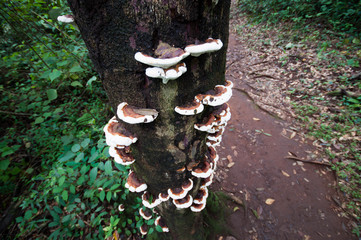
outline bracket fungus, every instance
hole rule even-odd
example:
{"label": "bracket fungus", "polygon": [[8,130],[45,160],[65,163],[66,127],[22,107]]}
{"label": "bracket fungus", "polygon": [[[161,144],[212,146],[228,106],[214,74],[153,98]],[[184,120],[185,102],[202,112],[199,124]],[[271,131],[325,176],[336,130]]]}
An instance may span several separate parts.
{"label": "bracket fungus", "polygon": [[130,154],[130,150],[129,147],[122,148],[124,149],[114,147],[110,147],[109,150],[109,155],[114,158],[114,161],[119,164],[126,166],[131,164],[135,162],[135,161],[134,157]]}
{"label": "bracket fungus", "polygon": [[149,192],[148,193],[147,191],[143,193],[142,198],[142,202],[145,207],[149,208],[153,208],[157,206],[161,203],[162,203],[162,200],[161,200],[157,197],[153,195]]}
{"label": "bracket fungus", "polygon": [[191,210],[191,211],[196,212],[200,212],[205,208],[206,204],[206,203],[199,204],[193,203],[191,207],[190,206]]}
{"label": "bracket fungus", "polygon": [[196,177],[201,178],[206,178],[210,176],[213,172],[213,164],[205,161],[203,161],[194,168],[192,170],[191,174]]}
{"label": "bracket fungus", "polygon": [[214,174],[212,173],[209,177],[205,178],[202,179],[201,183],[201,187],[207,187],[211,185],[213,181],[213,178]]}
{"label": "bracket fungus", "polygon": [[184,74],[187,70],[186,65],[185,63],[180,63],[176,65],[176,66],[165,69],[158,67],[147,68],[146,70],[146,74],[148,77],[155,78],[161,78],[163,83],[163,84],[167,84],[169,80],[174,80],[178,78]]}
{"label": "bracket fungus", "polygon": [[123,102],[122,103],[118,105],[117,112],[117,114],[118,118],[127,123],[132,124],[145,123],[149,123],[153,121],[157,118],[158,114],[158,112],[154,109],[145,109],[134,107],[127,104],[129,103]]}
{"label": "bracket fungus", "polygon": [[170,197],[168,193],[159,193],[158,197],[159,197],[160,200],[164,202],[169,200]]}
{"label": "bracket fungus", "polygon": [[147,224],[143,224],[142,226],[141,224],[140,231],[142,235],[146,235],[148,232],[148,225]]}
{"label": "bracket fungus", "polygon": [[181,199],[173,199],[173,203],[177,208],[181,209],[188,208],[192,205],[193,201],[193,200],[192,196],[188,194],[187,196]]}
{"label": "bracket fungus", "polygon": [[152,213],[149,209],[145,209],[145,210],[142,208],[139,209],[139,214],[146,220],[150,220],[152,217]]}
{"label": "bracket fungus", "polygon": [[169,188],[168,191],[169,196],[173,199],[181,199],[185,197],[187,194],[189,192],[180,187],[176,187],[178,188],[172,188],[174,189]]}
{"label": "bracket fungus", "polygon": [[214,89],[214,90],[209,91],[205,94],[200,94],[196,96],[198,100],[202,101],[203,104],[213,106],[219,106],[227,102],[231,98],[232,94],[232,89],[224,86],[222,85],[217,85]]}
{"label": "bracket fungus", "polygon": [[134,192],[142,192],[146,190],[147,188],[147,184],[142,181],[136,176],[135,172],[134,172],[130,170],[125,187],[129,189],[129,191]]}
{"label": "bracket fungus", "polygon": [[199,43],[188,45],[186,46],[185,51],[189,53],[193,56],[197,57],[201,55],[201,54],[208,53],[220,50],[222,48],[223,44],[221,40],[219,39],[208,38],[204,43]]}
{"label": "bracket fungus", "polygon": [[108,123],[104,126],[103,130],[105,134],[107,144],[112,147],[124,148],[124,146],[128,146],[136,142],[138,138],[134,136],[122,126],[122,124],[117,121],[116,117],[111,118]]}
{"label": "bracket fungus", "polygon": [[204,110],[204,106],[201,102],[196,99],[190,103],[184,106],[178,106],[174,109],[178,114],[185,115],[194,115],[200,113]]}
{"label": "bracket fungus", "polygon": [[57,17],[57,19],[59,22],[68,23],[72,23],[74,22],[74,18],[73,16],[68,14],[69,15],[61,15]]}
{"label": "bracket fungus", "polygon": [[208,197],[208,191],[207,187],[201,187],[197,193],[193,200],[193,202],[197,204],[201,204],[206,203],[206,201]]}
{"label": "bracket fungus", "polygon": [[157,48],[154,53],[157,57],[157,58],[144,54],[145,53],[137,52],[134,56],[136,60],[144,64],[165,69],[175,65],[181,61],[185,58],[190,55],[190,53],[185,51],[180,48],[175,48],[166,43],[160,41]]}
{"label": "bracket fungus", "polygon": [[189,179],[183,182],[182,185],[182,189],[188,192],[193,188],[193,180],[189,178]]}
{"label": "bracket fungus", "polygon": [[118,210],[121,212],[123,212],[125,209],[124,205],[122,204],[121,203],[118,207]]}
{"label": "bracket fungus", "polygon": [[169,232],[169,229],[166,224],[164,220],[161,216],[160,216],[156,218],[155,223],[156,226],[160,226],[161,227],[163,232]]}

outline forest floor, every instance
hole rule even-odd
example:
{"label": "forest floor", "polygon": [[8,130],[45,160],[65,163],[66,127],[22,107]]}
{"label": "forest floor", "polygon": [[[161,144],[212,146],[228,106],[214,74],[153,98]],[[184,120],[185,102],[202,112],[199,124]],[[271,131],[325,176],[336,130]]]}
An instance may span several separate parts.
{"label": "forest floor", "polygon": [[286,93],[288,87],[299,83],[299,74],[304,73],[303,69],[308,68],[307,59],[295,66],[300,72],[290,71],[290,64],[280,65],[281,50],[276,48],[255,48],[245,36],[250,29],[241,29],[241,35],[237,26],[244,24],[245,18],[231,19],[226,78],[234,82],[233,96],[229,103],[231,108],[232,115],[223,138],[222,145],[218,148],[220,159],[216,177],[216,183],[212,190],[221,190],[243,201],[243,206],[233,202],[231,206],[232,212],[228,220],[233,237],[219,237],[219,239],[231,239],[244,240],[253,239],[264,240],[268,239],[277,240],[289,239],[311,240],[338,239],[336,240],[357,239],[351,232],[351,219],[345,215],[340,205],[343,200],[343,195],[337,190],[337,180],[334,173],[323,158],[320,152],[303,133],[302,127],[294,121],[295,114],[290,103],[290,99]]}

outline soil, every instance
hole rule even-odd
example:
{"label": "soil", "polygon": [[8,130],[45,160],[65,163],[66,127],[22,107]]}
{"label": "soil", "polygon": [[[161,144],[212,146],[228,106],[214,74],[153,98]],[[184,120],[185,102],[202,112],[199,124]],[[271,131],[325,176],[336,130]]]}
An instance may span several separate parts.
{"label": "soil", "polygon": [[[292,111],[279,85],[283,84],[282,79],[274,79],[266,75],[261,78],[252,78],[245,68],[263,63],[262,54],[247,48],[247,43],[238,38],[231,24],[226,78],[234,82],[233,96],[229,103],[231,108],[232,117],[223,136],[222,144],[218,149],[220,160],[217,168],[216,180],[212,190],[221,190],[243,201],[243,206],[233,202],[231,206],[232,212],[229,221],[233,237],[239,240],[257,239],[262,240],[270,239],[275,240],[292,239],[313,240],[333,239],[342,240],[357,239],[350,231],[350,219],[347,218],[338,204],[343,197],[338,191],[334,173],[327,164],[322,162],[317,151],[303,136],[300,129],[292,124]],[[263,85],[260,98],[252,97],[258,89],[251,88],[252,84]],[[229,239],[234,238],[225,236],[218,239]],[[308,163],[303,161],[312,161],[317,163]],[[271,105],[272,109],[266,107]]]}

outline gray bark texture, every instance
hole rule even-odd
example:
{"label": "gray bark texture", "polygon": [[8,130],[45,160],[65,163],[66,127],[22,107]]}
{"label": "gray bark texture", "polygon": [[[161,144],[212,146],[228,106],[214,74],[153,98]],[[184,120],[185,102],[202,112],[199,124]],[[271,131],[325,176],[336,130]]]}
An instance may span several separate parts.
{"label": "gray bark texture", "polygon": [[[192,101],[197,94],[202,94],[212,89],[218,84],[224,84],[226,54],[228,39],[228,29],[230,0],[92,0],[68,0],[76,22],[89,51],[90,56],[100,76],[112,107],[116,111],[118,103],[125,102],[136,107],[156,109],[159,113],[157,118],[153,123],[133,124],[125,124],[126,129],[135,134],[139,140],[131,146],[132,154],[136,160],[132,167],[136,174],[148,184],[148,191],[154,194],[166,192],[168,188],[179,187],[183,181],[191,177],[191,173],[187,171],[179,174],[176,170],[202,159],[207,149],[205,144],[206,134],[195,129],[194,124],[202,121],[212,111],[212,107],[206,106],[205,112],[192,116],[182,116],[174,111],[174,107],[184,105]],[[147,78],[145,72],[146,66],[133,59],[136,52],[141,52],[152,55],[160,40],[173,46],[184,49],[186,45],[193,44],[197,41],[204,41],[210,37],[217,39],[221,39],[224,45],[221,50],[196,57],[189,56],[184,60],[189,70],[179,78],[164,85],[160,79]],[[161,234],[160,239],[203,239],[202,214],[194,214],[189,209],[178,211],[169,200],[157,208],[160,214],[165,220],[171,232]],[[195,186],[195,192],[199,187],[199,180]]]}

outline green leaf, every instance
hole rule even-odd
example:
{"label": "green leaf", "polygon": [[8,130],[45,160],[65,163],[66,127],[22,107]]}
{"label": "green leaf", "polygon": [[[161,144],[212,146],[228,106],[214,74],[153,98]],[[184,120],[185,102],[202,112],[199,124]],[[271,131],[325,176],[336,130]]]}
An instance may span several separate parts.
{"label": "green leaf", "polygon": [[55,211],[56,212],[60,214],[62,214],[63,211],[62,211],[60,207],[56,206],[53,207],[53,208]]}
{"label": "green leaf", "polygon": [[71,152],[75,152],[74,153],[79,151],[81,148],[82,147],[78,144],[75,144],[73,145],[71,150],[73,151]]}
{"label": "green leaf", "polygon": [[82,152],[80,153],[78,153],[78,154],[74,161],[77,163],[81,161],[84,157],[84,153]]}
{"label": "green leaf", "polygon": [[6,160],[1,160],[0,163],[0,170],[4,170],[5,171],[8,167],[10,163],[10,160],[8,159],[4,159]]}
{"label": "green leaf", "polygon": [[54,100],[58,97],[57,92],[57,90],[55,89],[49,89],[46,91],[47,95],[47,96],[50,101]]}
{"label": "green leaf", "polygon": [[89,145],[90,141],[90,138],[87,138],[83,140],[80,145],[84,148],[85,148]]}
{"label": "green leaf", "polygon": [[84,222],[80,219],[79,218],[78,223],[80,227],[80,228],[84,228],[85,226]]}
{"label": "green leaf", "polygon": [[105,173],[108,175],[112,175],[112,163],[109,159],[105,164]]}
{"label": "green leaf", "polygon": [[77,64],[76,65],[72,67],[72,68],[68,71],[72,73],[77,72],[82,72],[85,70],[82,68]]}
{"label": "green leaf", "polygon": [[163,232],[162,227],[161,227],[158,225],[156,225],[156,230],[159,232]]}
{"label": "green leaf", "polygon": [[104,201],[105,197],[105,192],[103,189],[100,193],[99,198],[101,201]]}
{"label": "green leaf", "polygon": [[79,178],[77,182],[77,185],[81,185],[84,183],[85,179],[85,178],[86,177],[83,176],[79,177]]}
{"label": "green leaf", "polygon": [[48,225],[49,228],[55,227],[59,225],[59,223],[57,222],[50,222]]}
{"label": "green leaf", "polygon": [[118,184],[114,184],[110,189],[112,191],[120,187],[122,185]]}
{"label": "green leaf", "polygon": [[112,193],[109,191],[108,190],[106,197],[108,201],[109,203],[112,197]]}
{"label": "green leaf", "polygon": [[155,228],[150,228],[148,231],[148,235],[152,233],[153,233],[154,229]]}
{"label": "green leaf", "polygon": [[90,182],[94,182],[97,176],[97,173],[98,169],[99,168],[95,167],[90,171],[89,178],[90,176]]}
{"label": "green leaf", "polygon": [[78,86],[83,87],[83,86],[79,81],[75,81],[71,83],[71,86],[75,87]]}
{"label": "green leaf", "polygon": [[70,185],[70,191],[73,195],[74,194],[76,193],[76,189],[74,185]]}
{"label": "green leaf", "polygon": [[68,191],[66,190],[65,189],[62,193],[62,197],[64,201],[67,201],[68,199]]}
{"label": "green leaf", "polygon": [[56,69],[54,69],[49,75],[50,80],[52,81],[56,79],[62,75],[62,72]]}
{"label": "green leaf", "polygon": [[72,158],[76,155],[74,152],[70,151],[66,152],[68,153],[64,153],[66,154],[60,158],[59,157],[59,162],[63,162],[67,161]]}
{"label": "green leaf", "polygon": [[61,187],[55,187],[57,188],[53,188],[53,192],[54,194],[59,193],[64,189]]}
{"label": "green leaf", "polygon": [[63,223],[67,222],[71,220],[71,215],[67,215],[63,217],[62,222]]}
{"label": "green leaf", "polygon": [[14,153],[15,152],[13,148],[6,146],[1,149],[2,152],[1,157],[5,157],[6,156]]}
{"label": "green leaf", "polygon": [[29,220],[32,216],[32,211],[31,210],[27,210],[25,213],[24,218],[25,220]]}
{"label": "green leaf", "polygon": [[96,78],[98,77],[94,76],[92,77],[87,81],[86,86],[91,86],[92,82],[98,79]]}
{"label": "green leaf", "polygon": [[61,186],[62,186],[65,181],[66,177],[65,176],[61,176],[58,181],[60,187]]}
{"label": "green leaf", "polygon": [[37,117],[35,120],[35,124],[38,124],[44,122],[44,118],[40,117]]}

